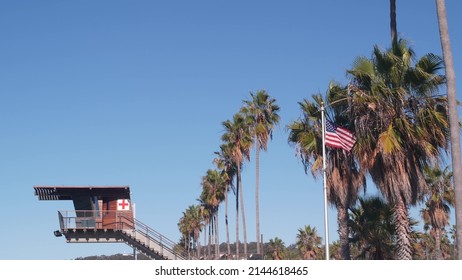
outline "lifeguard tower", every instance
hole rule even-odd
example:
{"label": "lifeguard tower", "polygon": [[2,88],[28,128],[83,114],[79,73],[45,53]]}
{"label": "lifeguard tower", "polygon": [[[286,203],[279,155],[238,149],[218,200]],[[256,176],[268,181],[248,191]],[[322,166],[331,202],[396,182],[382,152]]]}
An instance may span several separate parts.
{"label": "lifeguard tower", "polygon": [[175,243],[148,226],[134,218],[133,205],[130,198],[130,187],[124,186],[34,186],[35,194],[39,200],[72,200],[75,210],[58,210],[58,217],[60,229],[53,233],[58,237],[64,235],[68,243],[115,243],[123,242],[152,259],[188,259],[187,255]]}

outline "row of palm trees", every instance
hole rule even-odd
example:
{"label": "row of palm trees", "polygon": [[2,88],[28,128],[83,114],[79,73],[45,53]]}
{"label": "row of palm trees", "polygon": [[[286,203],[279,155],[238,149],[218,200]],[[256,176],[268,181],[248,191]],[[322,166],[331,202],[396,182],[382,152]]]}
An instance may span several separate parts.
{"label": "row of palm trees", "polygon": [[[309,170],[316,176],[322,175],[321,107],[327,105],[327,115],[332,121],[353,131],[358,141],[351,152],[330,148],[326,155],[328,166],[326,171],[329,202],[337,208],[341,258],[351,259],[350,245],[349,208],[357,202],[359,191],[365,187],[367,175],[371,178],[383,196],[392,207],[395,251],[393,258],[411,260],[413,252],[412,234],[408,209],[426,196],[426,208],[422,213],[425,223],[434,229],[434,234],[438,236],[447,223],[447,208],[440,202],[445,190],[436,196],[428,194],[432,184],[425,177],[425,172],[438,167],[444,154],[450,147],[455,173],[456,193],[460,194],[460,160],[459,129],[455,104],[455,87],[444,0],[436,0],[444,61],[438,55],[428,54],[418,59],[405,40],[398,40],[396,25],[396,0],[390,0],[390,23],[392,39],[392,47],[384,52],[376,45],[371,58],[361,57],[356,59],[347,74],[350,80],[349,84],[331,83],[328,88],[325,101],[320,94],[312,96],[314,101],[305,100],[299,103],[303,117],[288,125],[290,143],[294,144],[307,172]],[[228,227],[227,213],[228,205],[227,196],[229,189],[233,189],[236,199],[236,255],[239,256],[239,208],[241,212],[244,235],[244,254],[247,255],[247,242],[244,206],[242,199],[241,169],[244,160],[249,160],[251,147],[256,146],[257,178],[256,182],[257,242],[259,242],[258,175],[259,150],[266,147],[267,140],[271,133],[271,123],[258,122],[258,92],[245,105],[232,119],[223,123],[225,130],[216,160],[218,171],[223,175],[225,183],[224,198],[226,205],[225,223]],[[216,212],[218,208],[207,195],[201,195],[201,207],[211,213],[205,224],[212,224],[208,231],[218,237]],[[448,97],[439,94],[439,88],[447,82]],[[446,65],[447,79],[438,73]],[[182,233],[194,240],[194,230]],[[461,221],[460,206],[456,210],[456,220]],[[227,226],[227,242],[229,245],[229,234]],[[276,112],[274,124],[279,120]],[[180,229],[189,228],[181,224]],[[459,238],[462,233],[457,231]],[[459,259],[462,254],[459,249]]]}
{"label": "row of palm trees", "polygon": [[[294,145],[306,171],[310,170],[314,176],[322,175],[322,139],[321,106],[326,105],[328,118],[334,122],[353,131],[358,140],[350,153],[340,149],[328,149],[326,154],[327,166],[327,191],[328,201],[337,208],[340,247],[342,259],[351,259],[350,245],[349,210],[357,201],[360,190],[366,187],[366,175],[370,177],[383,196],[393,207],[395,234],[396,259],[412,259],[413,249],[408,209],[426,197],[427,211],[423,219],[434,228],[437,236],[447,223],[447,211],[439,200],[432,202],[434,197],[428,191],[433,182],[426,180],[425,172],[439,165],[450,144],[447,137],[449,129],[446,97],[439,94],[439,88],[445,83],[445,77],[437,72],[442,68],[442,58],[429,53],[418,60],[406,41],[400,40],[398,44],[384,52],[375,46],[371,58],[360,57],[355,60],[352,68],[347,73],[351,81],[346,85],[333,82],[328,87],[326,100],[319,94],[313,95],[313,101],[305,100],[299,103],[302,114],[301,118],[287,126],[289,133],[288,141]],[[227,241],[229,245],[228,210],[228,193],[231,188],[235,193],[236,229],[236,257],[240,256],[239,221],[239,211],[242,215],[244,256],[248,255],[247,240],[241,171],[244,161],[250,159],[251,148],[255,146],[257,170],[256,183],[257,247],[260,254],[259,214],[258,201],[259,185],[258,178],[259,151],[265,150],[273,128],[279,121],[278,107],[264,90],[251,95],[233,119],[223,122],[222,144],[215,160],[217,170],[208,170],[202,181],[202,192],[199,199],[199,221],[191,222],[200,229],[179,225],[184,236],[197,243],[197,232],[209,226],[209,243],[215,243],[214,255],[219,256],[218,235],[218,206],[225,200],[225,217]],[[186,212],[183,216],[197,216]],[[227,255],[232,255],[228,248]]]}
{"label": "row of palm trees", "polygon": [[[250,94],[251,99],[243,101],[243,105],[233,118],[222,123],[225,132],[221,137],[222,143],[218,152],[215,152],[216,157],[214,161],[216,169],[207,171],[201,182],[202,190],[198,200],[199,206],[190,206],[184,213],[178,225],[184,241],[186,248],[193,248],[197,257],[217,258],[221,255],[219,246],[218,223],[218,210],[221,203],[225,201],[225,216],[227,247],[226,257],[231,258],[241,258],[240,246],[239,211],[241,215],[243,230],[243,258],[248,257],[247,246],[247,234],[241,175],[241,171],[245,160],[249,161],[252,148],[255,149],[256,174],[255,197],[257,254],[261,254],[259,207],[259,166],[260,150],[267,151],[268,143],[272,136],[273,129],[279,122],[280,118],[278,114],[280,109],[275,100],[265,90],[261,90]],[[228,194],[231,189],[235,195],[235,202],[236,248],[233,256],[230,249],[228,211]],[[195,233],[204,230],[205,236],[208,228],[208,241],[204,239],[204,245],[208,243],[207,249],[201,255],[199,238]],[[188,212],[198,208],[198,216]],[[198,220],[191,220],[186,217],[194,217]],[[211,252],[211,243],[215,249]]]}
{"label": "row of palm trees", "polygon": [[[328,149],[326,154],[327,168],[326,172],[328,201],[337,208],[340,247],[342,259],[351,259],[350,245],[349,210],[357,201],[360,190],[365,187],[368,175],[393,209],[395,259],[412,259],[413,247],[408,209],[426,197],[427,211],[424,216],[425,222],[433,227],[437,236],[447,223],[447,211],[439,200],[432,202],[433,195],[428,195],[432,185],[424,173],[438,167],[450,144],[447,137],[449,133],[447,98],[439,93],[439,88],[445,83],[445,77],[437,72],[442,68],[442,59],[432,53],[417,59],[405,40],[401,40],[385,52],[375,46],[371,58],[360,57],[355,60],[352,68],[347,73],[351,81],[346,85],[334,82],[329,85],[325,99],[319,94],[313,95],[313,101],[305,100],[299,103],[302,114],[301,118],[287,126],[289,133],[288,142],[294,145],[306,171],[310,170],[314,176],[322,175],[322,140],[321,107],[326,105],[328,118],[334,122],[353,131],[358,140],[350,153],[340,149]],[[199,221],[190,222],[200,229],[183,225],[180,220],[180,229],[185,237],[197,244],[197,232],[209,226],[209,243],[215,243],[214,255],[219,256],[218,235],[218,206],[225,200],[225,217],[227,241],[229,245],[228,210],[228,193],[231,188],[235,193],[236,229],[236,257],[240,257],[239,220],[239,210],[242,216],[244,257],[248,255],[247,240],[241,171],[244,161],[250,159],[251,148],[255,146],[256,154],[257,174],[256,179],[257,247],[260,254],[258,197],[259,187],[258,176],[259,153],[261,149],[265,150],[273,128],[279,121],[278,107],[264,90],[251,95],[233,119],[223,122],[222,144],[215,160],[217,170],[209,170],[202,180],[202,193],[199,199]],[[184,217],[197,215],[184,213]],[[229,248],[226,255],[232,255]]]}

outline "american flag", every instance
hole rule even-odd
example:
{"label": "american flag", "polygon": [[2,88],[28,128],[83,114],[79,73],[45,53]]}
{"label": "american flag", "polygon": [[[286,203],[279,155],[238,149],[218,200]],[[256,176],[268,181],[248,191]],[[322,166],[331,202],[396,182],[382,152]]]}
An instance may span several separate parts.
{"label": "american flag", "polygon": [[326,134],[325,145],[337,148],[341,148],[348,152],[350,152],[356,141],[356,139],[352,132],[345,128],[336,125],[328,120],[326,120]]}

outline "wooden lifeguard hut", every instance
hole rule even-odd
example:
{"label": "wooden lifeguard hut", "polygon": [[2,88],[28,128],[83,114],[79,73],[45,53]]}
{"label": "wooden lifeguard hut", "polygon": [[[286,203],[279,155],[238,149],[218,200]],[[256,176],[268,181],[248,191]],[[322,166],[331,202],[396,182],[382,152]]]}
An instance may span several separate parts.
{"label": "wooden lifeguard hut", "polygon": [[69,200],[73,202],[74,210],[58,210],[60,229],[53,233],[58,237],[64,235],[68,243],[105,243],[124,242],[153,259],[186,259],[187,255],[178,248],[175,243],[146,225],[135,219],[133,206],[130,196],[130,188],[126,186],[34,186],[35,194],[39,200]]}
{"label": "wooden lifeguard hut", "polygon": [[39,200],[72,200],[75,210],[63,210],[59,211],[59,219],[62,231],[66,231],[70,228],[77,231],[85,231],[88,229],[100,230],[101,229],[111,230],[116,229],[134,229],[134,222],[133,209],[130,198],[130,190],[128,186],[117,186],[99,187],[91,186],[87,187],[67,186],[36,186],[34,188]]}

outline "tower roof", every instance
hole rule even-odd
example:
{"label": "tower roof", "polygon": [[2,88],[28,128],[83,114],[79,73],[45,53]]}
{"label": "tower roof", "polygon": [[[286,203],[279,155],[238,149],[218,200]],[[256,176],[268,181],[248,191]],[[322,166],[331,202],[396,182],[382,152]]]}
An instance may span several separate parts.
{"label": "tower roof", "polygon": [[35,193],[38,197],[39,200],[72,200],[76,197],[81,197],[83,196],[105,198],[111,197],[115,197],[121,199],[130,199],[130,190],[129,186],[34,186]]}

